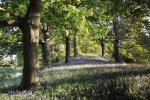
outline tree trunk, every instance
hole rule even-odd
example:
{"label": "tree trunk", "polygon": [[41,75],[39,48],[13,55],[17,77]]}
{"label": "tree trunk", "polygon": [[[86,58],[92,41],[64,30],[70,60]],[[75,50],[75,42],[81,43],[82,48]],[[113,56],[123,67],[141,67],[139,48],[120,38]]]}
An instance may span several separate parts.
{"label": "tree trunk", "polygon": [[119,30],[118,26],[119,28],[118,19],[114,19],[116,20],[113,20],[113,28],[115,35],[114,49],[114,57],[116,61],[117,62],[121,63],[122,62],[119,52],[119,33],[118,30]]}
{"label": "tree trunk", "polygon": [[74,57],[77,57],[78,56],[77,43],[76,35],[74,35],[74,41],[73,39],[74,46],[73,44],[74,48]]}
{"label": "tree trunk", "polygon": [[69,36],[66,36],[66,50],[65,63],[70,63],[70,40]]}
{"label": "tree trunk", "polygon": [[102,52],[103,57],[105,54],[105,45],[103,41],[101,44]]}
{"label": "tree trunk", "polygon": [[23,32],[23,53],[24,61],[23,74],[21,84],[21,89],[26,90],[35,90],[41,88],[39,76],[39,66],[38,53],[39,35],[40,15],[41,17],[41,0],[30,0],[30,3],[27,12],[23,21],[25,23],[22,23],[21,28]]}
{"label": "tree trunk", "polygon": [[105,45],[103,37],[102,39],[99,39],[101,45],[102,51],[103,52],[101,52],[104,57],[105,53]]}
{"label": "tree trunk", "polygon": [[41,42],[42,48],[43,57],[44,61],[44,67],[50,67],[51,66],[50,53],[50,39],[48,27],[44,26],[42,30],[43,36],[44,36],[44,40],[45,41]]}
{"label": "tree trunk", "polygon": [[114,47],[114,57],[116,61],[117,62],[121,63],[122,62],[119,52],[119,46],[118,48],[119,44],[119,40],[115,40]]}

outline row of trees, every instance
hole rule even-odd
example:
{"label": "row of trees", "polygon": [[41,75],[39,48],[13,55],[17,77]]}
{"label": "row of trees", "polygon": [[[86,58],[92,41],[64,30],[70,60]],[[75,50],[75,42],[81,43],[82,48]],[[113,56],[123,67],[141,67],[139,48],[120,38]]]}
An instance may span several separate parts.
{"label": "row of trees", "polygon": [[[77,58],[78,52],[82,52],[86,53],[89,45],[92,44],[92,45],[96,44],[91,51],[93,50],[95,51],[100,48],[96,45],[99,44],[101,47],[102,55],[109,55],[113,54],[114,57],[117,62],[128,61],[145,61],[144,57],[149,54],[149,23],[149,12],[150,4],[148,0],[105,0],[95,0],[91,1],[87,0],[49,0],[51,1],[43,0],[14,0],[0,0],[0,15],[1,13],[0,27],[2,27],[0,30],[1,57],[4,57],[4,55],[10,55],[14,54],[19,55],[23,53],[23,73],[21,85],[20,89],[38,89],[42,86],[40,85],[39,72],[39,55],[44,59],[44,66],[50,67],[51,63],[50,56],[50,50],[51,52],[51,58],[56,58],[57,62],[60,58],[62,52],[64,52],[63,48],[65,48],[66,53],[65,54],[65,62],[68,63],[70,62],[70,48],[73,52],[75,57]],[[39,54],[39,44],[41,44],[41,50],[43,54]],[[73,41],[72,45],[69,44]],[[51,48],[48,47],[51,45]]]}

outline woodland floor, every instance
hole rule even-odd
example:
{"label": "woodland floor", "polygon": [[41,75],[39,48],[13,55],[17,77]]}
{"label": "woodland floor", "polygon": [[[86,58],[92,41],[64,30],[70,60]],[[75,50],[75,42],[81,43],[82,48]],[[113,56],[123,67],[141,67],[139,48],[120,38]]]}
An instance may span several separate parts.
{"label": "woodland floor", "polygon": [[89,58],[86,54],[85,57],[83,55],[79,55],[78,58],[74,59],[72,59],[71,58],[70,63],[66,63],[63,61],[57,63],[53,63],[51,70],[53,73],[53,71],[55,72],[59,70],[59,72],[62,68],[64,71],[64,69],[68,70],[75,69],[81,68],[79,69],[84,68],[99,67],[117,67],[130,66],[130,65],[134,66],[134,64],[118,63],[117,63],[114,61],[104,56],[92,54],[90,54]]}

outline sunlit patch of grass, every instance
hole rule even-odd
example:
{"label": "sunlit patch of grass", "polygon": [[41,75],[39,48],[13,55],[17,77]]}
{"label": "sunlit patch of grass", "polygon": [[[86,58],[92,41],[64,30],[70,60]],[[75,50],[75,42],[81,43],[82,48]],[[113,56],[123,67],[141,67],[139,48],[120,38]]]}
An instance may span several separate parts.
{"label": "sunlit patch of grass", "polygon": [[100,61],[101,57],[100,56],[96,54],[87,53],[85,54],[80,54],[79,57],[81,59],[99,59]]}

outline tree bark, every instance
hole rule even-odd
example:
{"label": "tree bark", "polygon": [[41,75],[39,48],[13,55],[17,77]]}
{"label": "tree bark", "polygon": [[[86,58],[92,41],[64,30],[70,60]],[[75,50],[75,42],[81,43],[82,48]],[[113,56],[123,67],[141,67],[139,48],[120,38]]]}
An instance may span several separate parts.
{"label": "tree bark", "polygon": [[42,30],[43,35],[44,39],[44,40],[45,41],[41,42],[42,48],[43,57],[44,61],[44,67],[48,67],[47,68],[51,66],[50,53],[50,39],[48,27],[44,26]]}
{"label": "tree bark", "polygon": [[39,76],[39,66],[38,53],[39,35],[40,18],[41,16],[41,0],[29,0],[30,4],[29,4],[27,12],[25,16],[26,17],[21,17],[13,13],[12,12],[0,7],[0,10],[4,12],[8,13],[12,16],[13,16],[18,20],[14,20],[0,21],[0,27],[11,26],[19,26],[23,33],[23,52],[24,62],[23,73],[22,77],[21,84],[20,88],[23,90],[35,90],[41,88]]}
{"label": "tree bark", "polygon": [[73,39],[74,46],[73,44],[74,48],[74,57],[77,57],[78,56],[77,43],[76,35],[74,35],[74,41]]}
{"label": "tree bark", "polygon": [[106,55],[105,54],[105,45],[102,41],[101,45],[102,51],[102,56]]}
{"label": "tree bark", "polygon": [[101,53],[104,57],[105,53],[105,45],[103,37],[102,39],[99,39],[102,50]]}
{"label": "tree bark", "polygon": [[69,36],[66,36],[66,50],[65,63],[70,63],[70,40]]}
{"label": "tree bark", "polygon": [[23,53],[24,61],[23,74],[21,84],[21,89],[26,90],[35,90],[41,88],[39,76],[39,66],[38,53],[39,35],[40,15],[41,17],[41,0],[30,0],[30,3],[24,20],[21,26],[21,28],[23,32]]}
{"label": "tree bark", "polygon": [[114,57],[116,62],[121,63],[122,62],[119,52],[119,40],[115,40],[114,47]]}
{"label": "tree bark", "polygon": [[114,19],[116,20],[113,20],[113,27],[115,35],[114,49],[114,57],[116,62],[121,63],[122,62],[119,52],[119,34],[118,30],[119,28],[118,19]]}

